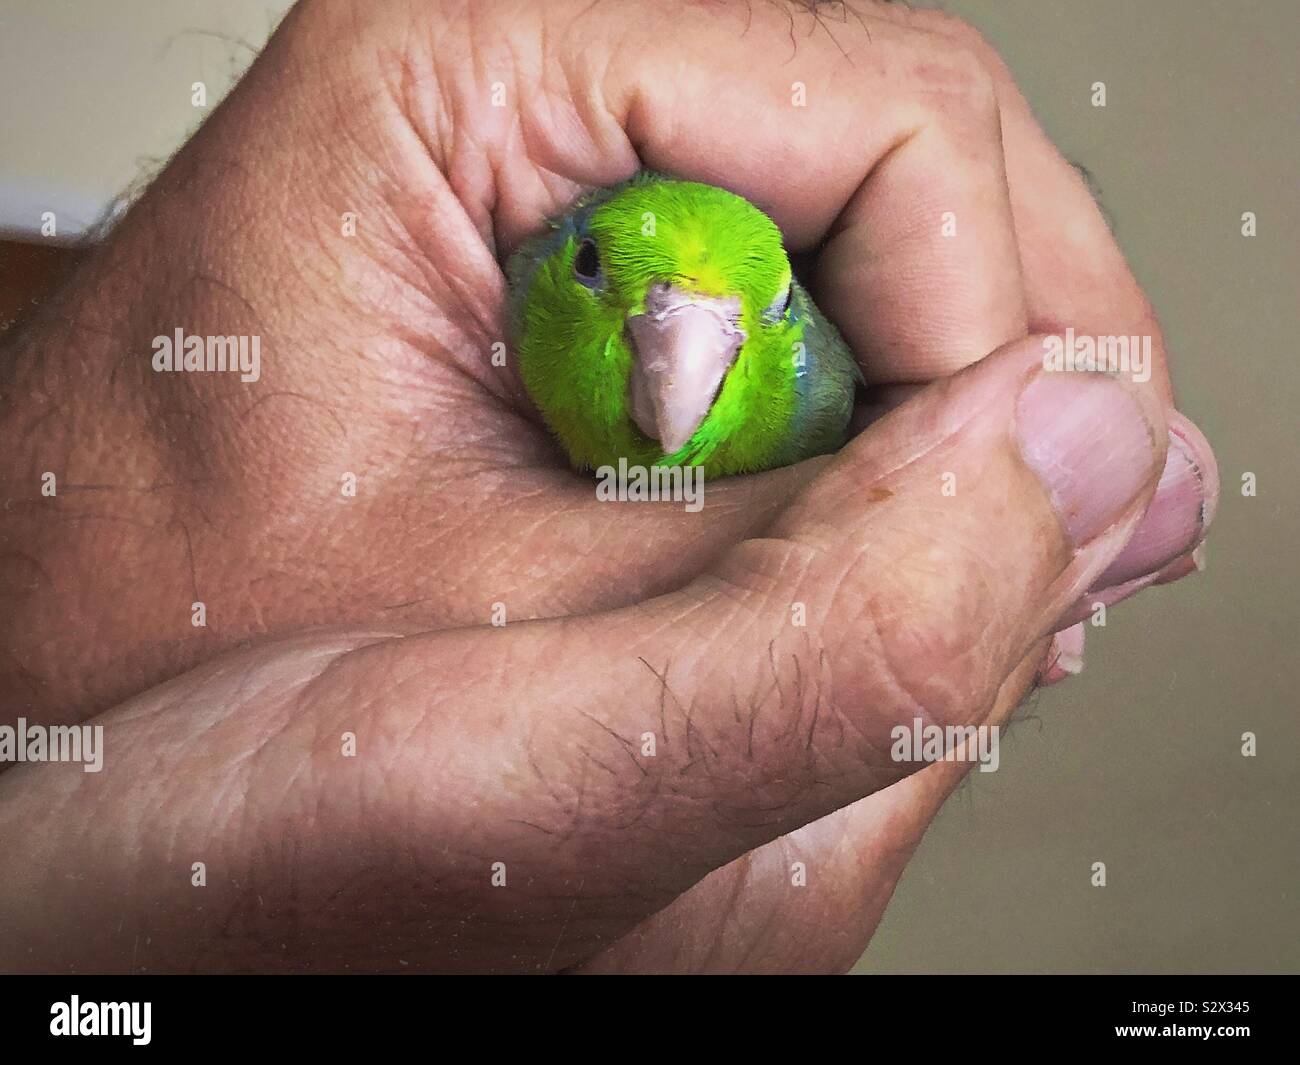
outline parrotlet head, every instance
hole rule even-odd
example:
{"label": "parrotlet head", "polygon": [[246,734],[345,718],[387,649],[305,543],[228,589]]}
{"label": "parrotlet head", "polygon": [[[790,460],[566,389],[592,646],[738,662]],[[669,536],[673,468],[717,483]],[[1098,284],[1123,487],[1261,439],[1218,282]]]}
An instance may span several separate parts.
{"label": "parrotlet head", "polygon": [[515,343],[524,385],[577,469],[618,463],[706,465],[710,473],[722,474],[761,469],[784,462],[798,421],[805,321],[792,311],[792,271],[777,225],[749,201],[718,187],[644,175],[579,203],[546,234],[520,249],[509,263]]}

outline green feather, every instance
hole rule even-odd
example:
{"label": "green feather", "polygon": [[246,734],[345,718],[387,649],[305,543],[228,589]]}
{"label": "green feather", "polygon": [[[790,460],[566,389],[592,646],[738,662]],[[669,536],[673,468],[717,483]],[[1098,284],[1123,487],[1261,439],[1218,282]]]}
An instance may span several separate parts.
{"label": "green feather", "polygon": [[[740,196],[714,186],[669,179],[646,172],[621,185],[589,195],[513,255],[507,265],[512,337],[525,387],[578,470],[616,464],[621,457],[636,465],[703,465],[706,477],[758,471],[836,450],[844,441],[859,373],[850,350],[793,277],[778,227],[763,212]],[[707,296],[739,297],[745,340],[705,419],[681,451],[668,456],[634,424],[629,412],[628,385],[633,353],[625,334],[626,317],[643,312],[648,289],[658,281],[680,285]],[[584,235],[596,240],[604,281],[596,290],[575,278],[574,259]],[[790,285],[789,311],[774,309]]]}

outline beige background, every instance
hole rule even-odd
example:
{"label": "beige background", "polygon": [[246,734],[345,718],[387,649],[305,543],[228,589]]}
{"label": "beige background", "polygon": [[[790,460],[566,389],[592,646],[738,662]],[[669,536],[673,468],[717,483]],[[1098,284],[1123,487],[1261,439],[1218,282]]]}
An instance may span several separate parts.
{"label": "beige background", "polygon": [[191,105],[191,85],[203,80],[214,105],[251,60],[290,5],[290,0],[0,0],[0,237],[39,234],[43,210],[57,213],[60,240],[72,240],[99,219],[114,197],[157,169],[209,112]]}
{"label": "beige background", "polygon": [[[1300,30],[1300,3],[1290,0],[1236,4],[1180,0],[972,0],[946,6],[981,28],[1005,56],[1045,126],[1067,155],[1093,172],[1118,238],[1163,320],[1181,407],[1203,427],[1219,454],[1224,490],[1204,573],[1113,609],[1104,630],[1091,629],[1085,674],[1038,696],[1005,741],[1000,772],[976,775],[942,813],[907,872],[859,972],[1205,972],[1300,971],[1300,699],[1297,692],[1300,446],[1296,429],[1300,409],[1297,174],[1300,170],[1295,46]],[[1240,215],[1256,211],[1260,235],[1242,238]],[[1107,864],[1108,887],[1089,886],[1090,864]],[[1241,757],[1241,734],[1257,733],[1259,756]],[[1241,497],[1242,472],[1258,475],[1258,497]],[[1091,107],[1090,85],[1107,85],[1108,107]]]}
{"label": "beige background", "polygon": [[[1205,972],[1300,971],[1300,729],[1297,712],[1298,440],[1297,174],[1300,170],[1295,44],[1300,31],[1300,3],[1290,0],[1233,5],[1205,0],[970,0],[946,5],[981,28],[1005,55],[1043,121],[1067,155],[1092,170],[1120,241],[1164,320],[1182,405],[1206,430],[1220,457],[1225,491],[1204,574],[1115,609],[1105,630],[1092,630],[1085,674],[1036,698],[1004,742],[1000,772],[976,776],[951,802],[923,843],[859,972]],[[0,230],[31,230],[51,205],[73,221],[92,221],[113,196],[173,149],[201,117],[188,100],[196,69],[216,95],[252,54],[231,38],[259,45],[287,3],[252,0],[121,0],[117,3],[0,0]],[[1109,886],[1090,887],[1090,865],[1107,863]],[[1257,213],[1259,236],[1240,236],[1240,215]],[[1258,497],[1241,497],[1242,472],[1258,475]],[[1258,734],[1258,757],[1239,754],[1244,731]],[[1107,84],[1108,107],[1091,107],[1090,86]]]}

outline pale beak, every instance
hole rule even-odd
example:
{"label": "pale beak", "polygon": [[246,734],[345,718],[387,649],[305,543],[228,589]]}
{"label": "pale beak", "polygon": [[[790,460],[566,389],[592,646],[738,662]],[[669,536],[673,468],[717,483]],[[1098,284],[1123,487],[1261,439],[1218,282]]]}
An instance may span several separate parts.
{"label": "pale beak", "polygon": [[628,317],[627,326],[634,353],[629,389],[630,412],[635,423],[648,436],[658,441],[666,456],[677,452],[690,440],[706,416],[747,334],[737,324],[741,305],[737,298],[713,298],[694,293],[662,282],[651,287],[647,295],[645,313]]}

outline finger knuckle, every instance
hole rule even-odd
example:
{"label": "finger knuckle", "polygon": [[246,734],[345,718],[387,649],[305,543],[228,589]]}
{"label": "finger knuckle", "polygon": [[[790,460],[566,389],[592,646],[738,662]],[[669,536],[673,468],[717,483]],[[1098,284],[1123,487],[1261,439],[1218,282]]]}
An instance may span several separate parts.
{"label": "finger knuckle", "polygon": [[963,19],[950,13],[936,10],[912,10],[911,17],[917,27],[939,35],[962,46],[971,53],[982,58],[987,53],[993,53],[992,46],[978,29]]}
{"label": "finger knuckle", "polygon": [[1004,656],[997,642],[1005,625],[996,615],[996,602],[987,565],[971,551],[913,534],[908,550],[890,556],[890,565],[883,568],[864,557],[856,568],[870,572],[849,572],[844,585],[857,587],[843,598],[857,607],[846,615],[847,629],[864,649],[865,658],[859,666],[864,684],[863,700],[887,727],[917,717],[940,724],[968,724],[978,717],[999,686],[998,667]]}
{"label": "finger knuckle", "polygon": [[998,86],[1005,73],[1005,67],[997,52],[977,29],[952,15],[935,11],[913,11],[916,26],[934,35],[938,42],[928,47],[932,59],[938,58],[944,71],[942,80],[945,88],[974,106],[987,111],[997,111]]}

